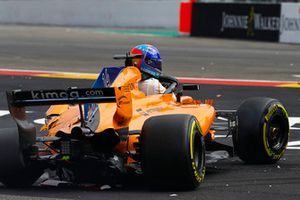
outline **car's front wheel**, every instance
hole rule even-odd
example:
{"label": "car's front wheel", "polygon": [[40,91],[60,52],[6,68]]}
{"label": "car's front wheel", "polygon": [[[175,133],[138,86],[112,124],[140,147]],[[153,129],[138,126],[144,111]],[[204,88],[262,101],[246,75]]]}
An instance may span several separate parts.
{"label": "car's front wheel", "polygon": [[289,137],[289,124],[287,111],[279,101],[275,99],[258,97],[259,98],[251,98],[244,101],[239,107],[237,112],[238,122],[238,130],[233,136],[234,147],[240,159],[248,163],[273,163],[279,160],[283,155],[286,149]]}

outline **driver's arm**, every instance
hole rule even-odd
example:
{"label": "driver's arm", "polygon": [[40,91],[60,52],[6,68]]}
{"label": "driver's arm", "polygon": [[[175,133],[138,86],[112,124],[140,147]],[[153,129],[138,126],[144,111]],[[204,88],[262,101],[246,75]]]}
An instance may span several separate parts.
{"label": "driver's arm", "polygon": [[157,79],[153,78],[150,78],[139,82],[139,89],[143,92],[148,96],[149,95],[161,94],[165,92],[166,90],[166,89]]}

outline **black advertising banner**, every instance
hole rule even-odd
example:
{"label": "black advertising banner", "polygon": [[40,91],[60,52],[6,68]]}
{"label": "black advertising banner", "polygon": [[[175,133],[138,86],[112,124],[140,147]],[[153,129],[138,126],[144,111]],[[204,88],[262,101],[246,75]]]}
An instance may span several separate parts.
{"label": "black advertising banner", "polygon": [[281,7],[280,4],[250,4],[218,3],[196,3],[193,5],[192,18],[192,25],[191,36],[202,36],[213,37],[232,38],[247,39],[269,41],[279,41],[280,19],[280,11]]}

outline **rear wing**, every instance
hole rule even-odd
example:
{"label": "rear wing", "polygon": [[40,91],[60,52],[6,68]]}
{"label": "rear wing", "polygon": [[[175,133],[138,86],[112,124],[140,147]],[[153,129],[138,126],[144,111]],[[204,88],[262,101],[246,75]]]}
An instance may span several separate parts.
{"label": "rear wing", "polygon": [[36,131],[35,126],[27,121],[25,107],[30,106],[59,105],[62,104],[78,104],[79,106],[81,121],[81,127],[85,128],[86,126],[83,114],[83,104],[95,104],[96,107],[98,103],[116,103],[116,110],[113,117],[113,124],[115,129],[127,128],[132,116],[132,105],[131,94],[129,86],[121,86],[123,87],[99,88],[85,88],[81,89],[75,88],[70,88],[66,90],[33,90],[29,91],[15,90],[6,92],[9,110],[18,127],[19,133],[22,139],[27,140],[26,145],[35,142]]}
{"label": "rear wing", "polygon": [[84,89],[70,88],[66,90],[36,90],[28,91],[16,90],[7,92],[7,98],[9,107],[12,106],[22,107],[27,106],[37,106],[48,105],[71,104],[76,104],[93,103],[116,102],[115,89],[111,88],[91,89],[92,88]]}

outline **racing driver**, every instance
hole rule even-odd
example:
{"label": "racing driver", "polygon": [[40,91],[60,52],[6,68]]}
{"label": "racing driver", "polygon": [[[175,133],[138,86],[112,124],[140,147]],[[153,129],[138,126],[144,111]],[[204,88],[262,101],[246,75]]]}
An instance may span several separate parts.
{"label": "racing driver", "polygon": [[166,89],[159,81],[158,79],[162,72],[162,61],[160,55],[160,54],[157,48],[151,45],[147,44],[141,44],[131,49],[130,54],[143,54],[142,58],[136,58],[132,60],[132,64],[139,69],[142,75],[142,79],[139,83],[139,89],[147,95],[152,95],[164,93]]}

